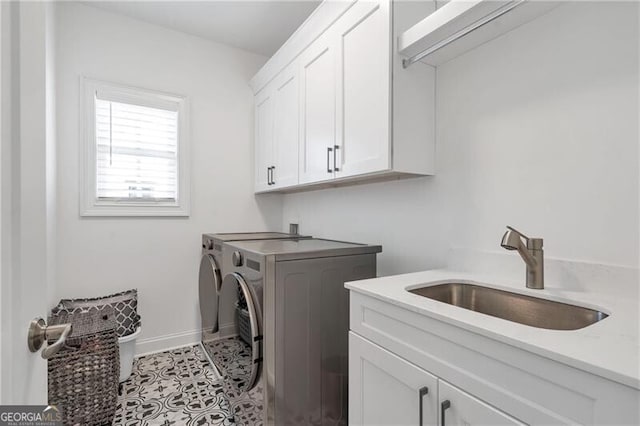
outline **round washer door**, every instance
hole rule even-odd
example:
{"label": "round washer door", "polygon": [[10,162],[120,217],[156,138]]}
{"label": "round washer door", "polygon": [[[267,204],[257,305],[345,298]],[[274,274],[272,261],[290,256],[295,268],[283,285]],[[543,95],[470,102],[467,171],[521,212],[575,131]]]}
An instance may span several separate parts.
{"label": "round washer door", "polygon": [[216,264],[214,257],[210,254],[206,254],[202,256],[199,271],[199,300],[201,317],[203,330],[210,330],[215,333],[218,329],[218,294],[221,283],[220,272]]}
{"label": "round washer door", "polygon": [[262,341],[260,311],[256,294],[239,273],[231,273],[225,276],[222,286],[226,289],[237,289],[239,295],[243,296],[235,305],[236,326],[239,337],[235,340],[241,349],[233,356],[237,358],[225,372],[227,377],[239,391],[246,392],[252,389],[257,383],[260,376],[262,361],[262,349],[261,345]]}

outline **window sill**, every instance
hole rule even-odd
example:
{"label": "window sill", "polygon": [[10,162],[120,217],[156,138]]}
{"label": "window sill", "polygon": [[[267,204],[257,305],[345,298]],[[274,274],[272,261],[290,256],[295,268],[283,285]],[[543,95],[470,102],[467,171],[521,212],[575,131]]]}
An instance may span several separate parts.
{"label": "window sill", "polygon": [[151,203],[117,202],[97,203],[83,206],[80,212],[80,217],[187,217],[190,215],[188,207],[174,204]]}

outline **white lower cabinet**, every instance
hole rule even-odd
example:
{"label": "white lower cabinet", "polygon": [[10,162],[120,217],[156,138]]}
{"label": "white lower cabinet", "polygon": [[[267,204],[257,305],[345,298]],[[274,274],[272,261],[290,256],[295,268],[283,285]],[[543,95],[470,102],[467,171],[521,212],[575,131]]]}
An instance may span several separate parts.
{"label": "white lower cabinet", "polygon": [[[640,389],[624,384],[513,345],[374,297],[351,290],[350,295],[349,422],[354,425],[419,425],[420,402],[423,409],[422,425],[558,425],[621,426],[640,425]],[[428,392],[420,398],[419,389],[428,387]]]}
{"label": "white lower cabinet", "polygon": [[354,425],[418,425],[423,426],[438,425],[442,426],[453,425],[476,426],[525,425],[512,417],[407,361],[350,331],[349,345],[349,424]]}
{"label": "white lower cabinet", "polygon": [[[438,379],[429,373],[353,333],[349,335],[349,423],[353,425],[436,425],[437,409]],[[422,423],[420,423],[420,414],[422,414]]]}

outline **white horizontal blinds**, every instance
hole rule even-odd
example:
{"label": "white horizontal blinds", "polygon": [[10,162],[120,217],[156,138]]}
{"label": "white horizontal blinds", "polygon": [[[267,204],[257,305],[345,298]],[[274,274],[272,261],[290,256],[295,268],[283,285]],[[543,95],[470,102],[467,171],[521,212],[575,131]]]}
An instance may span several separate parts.
{"label": "white horizontal blinds", "polygon": [[96,139],[96,188],[98,200],[161,201],[176,201],[178,197],[178,112],[174,109],[156,108],[101,99],[98,92],[95,99]]}

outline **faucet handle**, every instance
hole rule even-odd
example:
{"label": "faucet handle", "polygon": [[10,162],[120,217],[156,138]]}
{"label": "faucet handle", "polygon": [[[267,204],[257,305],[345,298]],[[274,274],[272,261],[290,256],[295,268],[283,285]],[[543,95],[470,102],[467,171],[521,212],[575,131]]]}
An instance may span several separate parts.
{"label": "faucet handle", "polygon": [[531,238],[525,235],[521,232],[510,226],[507,226],[507,230],[508,229],[514,232],[526,240],[526,245],[528,249],[537,250],[538,250],[542,249],[543,245],[543,239],[541,238]]}
{"label": "faucet handle", "polygon": [[531,239],[524,234],[516,229],[510,226],[506,226],[506,228],[514,232],[520,236],[521,237],[528,241]]}

